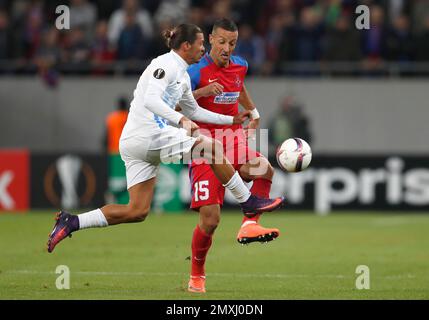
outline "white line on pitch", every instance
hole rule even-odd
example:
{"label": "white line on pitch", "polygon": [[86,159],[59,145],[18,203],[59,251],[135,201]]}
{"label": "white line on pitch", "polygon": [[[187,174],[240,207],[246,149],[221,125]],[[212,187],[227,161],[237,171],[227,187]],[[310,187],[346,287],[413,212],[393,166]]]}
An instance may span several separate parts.
{"label": "white line on pitch", "polygon": [[[210,276],[246,278],[251,278],[255,277],[262,278],[330,278],[336,278],[340,279],[345,278],[354,278],[354,276],[338,275],[321,274],[317,275],[305,274],[253,274],[245,273],[247,274],[229,273],[209,273]],[[187,276],[190,275],[186,273],[182,273],[164,272],[163,273],[157,272],[116,272],[94,271],[77,271],[72,274],[82,275],[117,276],[182,276]],[[55,274],[55,272],[44,271],[30,270],[10,270],[3,273],[22,274]],[[415,275],[409,274],[403,275],[397,275],[381,276],[381,278],[392,279],[411,278],[415,278]]]}

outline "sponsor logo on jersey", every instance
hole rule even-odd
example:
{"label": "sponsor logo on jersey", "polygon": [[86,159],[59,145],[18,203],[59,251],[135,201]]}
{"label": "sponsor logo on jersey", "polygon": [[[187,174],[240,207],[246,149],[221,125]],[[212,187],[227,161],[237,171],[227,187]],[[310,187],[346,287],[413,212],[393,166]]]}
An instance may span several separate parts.
{"label": "sponsor logo on jersey", "polygon": [[223,104],[235,104],[239,98],[240,92],[224,92],[216,96],[214,100],[214,103]]}

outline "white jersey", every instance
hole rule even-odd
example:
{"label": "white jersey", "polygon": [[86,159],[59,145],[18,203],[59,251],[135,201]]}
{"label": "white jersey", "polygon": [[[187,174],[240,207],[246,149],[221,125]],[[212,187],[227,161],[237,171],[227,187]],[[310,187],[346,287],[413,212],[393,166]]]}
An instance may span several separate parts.
{"label": "white jersey", "polygon": [[[182,128],[175,128],[167,123],[177,125],[184,114],[189,119],[201,122],[220,124],[232,124],[233,117],[215,113],[199,107],[192,94],[190,79],[187,71],[188,65],[174,50],[160,56],[153,60],[140,77],[135,91],[127,121],[121,135],[119,146],[121,156],[126,166],[127,184],[128,189],[138,183],[146,181],[156,176],[160,160],[177,159],[190,152],[197,138],[188,136],[186,130]],[[182,114],[174,110],[178,103],[182,110]]]}
{"label": "white jersey", "polygon": [[[122,133],[121,139],[125,139],[136,135],[144,137],[148,137],[159,134],[164,128],[168,127],[168,123],[177,125],[184,114],[191,119],[199,120],[203,117],[202,122],[206,122],[228,124],[232,123],[233,118],[209,112],[199,107],[192,94],[190,79],[187,72],[188,64],[177,54],[172,50],[152,60],[150,64],[143,73],[139,80],[135,91],[127,121]],[[177,104],[180,105],[183,115],[174,110]]]}

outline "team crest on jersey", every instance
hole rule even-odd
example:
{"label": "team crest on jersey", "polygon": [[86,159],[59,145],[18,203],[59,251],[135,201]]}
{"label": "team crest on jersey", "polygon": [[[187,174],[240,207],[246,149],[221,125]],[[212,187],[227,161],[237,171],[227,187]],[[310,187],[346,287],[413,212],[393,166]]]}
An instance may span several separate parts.
{"label": "team crest on jersey", "polygon": [[223,104],[235,104],[239,98],[240,92],[223,92],[222,94],[218,95],[214,98],[214,103]]}
{"label": "team crest on jersey", "polygon": [[163,69],[159,68],[160,69],[156,69],[153,74],[153,76],[157,79],[162,79],[165,75],[165,71]]}
{"label": "team crest on jersey", "polygon": [[238,87],[240,87],[241,83],[241,80],[239,76],[237,74],[236,76],[235,85]]}

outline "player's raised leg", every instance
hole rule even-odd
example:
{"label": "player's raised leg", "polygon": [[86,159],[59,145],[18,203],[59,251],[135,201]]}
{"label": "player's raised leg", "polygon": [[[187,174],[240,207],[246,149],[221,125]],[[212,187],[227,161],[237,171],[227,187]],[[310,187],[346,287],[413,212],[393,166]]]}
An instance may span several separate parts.
{"label": "player's raised leg", "polygon": [[[268,160],[264,156],[259,156],[242,165],[239,171],[242,178],[247,181],[253,180],[253,184],[251,189],[251,193],[262,198],[269,198],[274,170]],[[257,241],[261,243],[271,241],[278,237],[280,233],[277,228],[264,228],[259,223],[260,214],[255,214],[253,217],[249,215],[243,217],[242,225],[237,235],[237,241],[242,244],[246,244]]]}
{"label": "player's raised leg", "polygon": [[285,200],[284,197],[279,197],[274,199],[262,198],[251,194],[251,193],[244,183],[238,172],[233,167],[223,152],[223,146],[219,141],[203,136],[199,136],[192,150],[195,159],[202,156],[208,160],[213,171],[223,186],[230,190],[234,197],[240,204],[244,215],[249,216],[253,216],[257,213],[270,212],[279,208],[283,205]]}
{"label": "player's raised leg", "polygon": [[77,215],[73,215],[64,211],[59,212],[56,217],[56,222],[48,240],[47,246],[48,252],[52,252],[57,244],[65,238],[69,236],[76,231],[89,228],[105,227],[122,223],[140,222],[144,221],[149,212],[153,195],[156,178],[155,177],[130,187],[129,191],[130,199],[129,204],[125,205],[111,204],[98,209]]}

